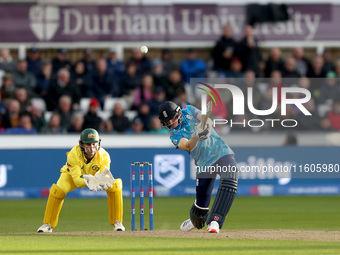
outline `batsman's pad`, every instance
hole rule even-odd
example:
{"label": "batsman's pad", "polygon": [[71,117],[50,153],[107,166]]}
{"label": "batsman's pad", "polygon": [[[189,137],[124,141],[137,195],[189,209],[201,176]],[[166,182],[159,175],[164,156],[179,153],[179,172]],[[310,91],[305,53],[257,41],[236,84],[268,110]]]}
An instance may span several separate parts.
{"label": "batsman's pad", "polygon": [[107,192],[108,209],[109,213],[109,221],[111,225],[114,225],[115,221],[118,221],[123,222],[123,201],[122,190],[123,186],[122,181],[121,179],[115,179],[115,184],[114,182],[113,187],[108,189]]}
{"label": "batsman's pad", "polygon": [[203,228],[209,212],[209,208],[203,208],[196,205],[196,201],[192,206],[190,212],[190,218],[193,225],[198,229],[199,229]]}
{"label": "batsman's pad", "polygon": [[211,221],[217,221],[219,224],[220,229],[222,228],[223,224],[228,213],[231,207],[237,192],[238,181],[234,179],[221,179],[221,180],[215,199],[209,216],[207,220],[207,224],[210,224]]}
{"label": "batsman's pad", "polygon": [[50,224],[53,229],[57,226],[58,222],[59,215],[63,204],[64,199],[66,195],[62,189],[60,188],[55,184],[53,184],[50,190],[45,212],[43,224]]}

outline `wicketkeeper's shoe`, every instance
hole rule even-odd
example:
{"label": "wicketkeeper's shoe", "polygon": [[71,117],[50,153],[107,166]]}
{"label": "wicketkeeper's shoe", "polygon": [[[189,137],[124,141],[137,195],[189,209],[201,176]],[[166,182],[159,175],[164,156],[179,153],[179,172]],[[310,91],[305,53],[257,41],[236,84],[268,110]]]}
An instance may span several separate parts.
{"label": "wicketkeeper's shoe", "polygon": [[50,224],[44,224],[36,231],[39,233],[45,233],[52,232],[53,229],[52,228]]}
{"label": "wicketkeeper's shoe", "polygon": [[188,232],[194,229],[195,228],[190,219],[189,219],[185,221],[181,224],[180,229],[183,232]]}
{"label": "wicketkeeper's shoe", "polygon": [[219,225],[217,221],[212,221],[208,226],[207,231],[211,233],[219,233],[220,230]]}
{"label": "wicketkeeper's shoe", "polygon": [[114,228],[113,231],[125,231],[125,227],[123,225],[120,221],[116,221],[114,224]]}

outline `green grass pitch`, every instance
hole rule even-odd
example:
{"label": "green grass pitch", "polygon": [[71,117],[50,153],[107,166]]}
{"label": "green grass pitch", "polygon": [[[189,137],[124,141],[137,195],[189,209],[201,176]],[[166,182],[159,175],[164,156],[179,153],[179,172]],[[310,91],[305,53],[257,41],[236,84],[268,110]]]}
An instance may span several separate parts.
{"label": "green grass pitch", "polygon": [[[202,236],[207,235],[211,238],[194,238],[168,237],[116,236],[82,234],[69,235],[39,234],[35,233],[37,229],[42,223],[46,199],[34,199],[30,200],[0,200],[0,254],[111,254],[115,252],[119,254],[290,254],[340,254],[340,243],[333,241],[260,240],[236,239],[212,239],[210,234],[201,229]],[[298,231],[307,230],[340,231],[340,196],[329,196],[327,197],[237,197],[222,230],[253,230],[257,229],[274,230],[294,230]],[[64,232],[75,232],[86,231],[93,234],[97,231],[111,231],[112,229],[108,222],[107,204],[106,199],[66,199],[59,220],[59,224],[53,233]],[[176,234],[182,221],[188,218],[190,206],[195,198],[154,198],[155,230],[170,230]],[[127,230],[130,231],[130,199],[124,199],[124,224]],[[148,227],[148,218],[146,213],[145,222],[145,227]],[[139,226],[138,220],[135,226]]]}

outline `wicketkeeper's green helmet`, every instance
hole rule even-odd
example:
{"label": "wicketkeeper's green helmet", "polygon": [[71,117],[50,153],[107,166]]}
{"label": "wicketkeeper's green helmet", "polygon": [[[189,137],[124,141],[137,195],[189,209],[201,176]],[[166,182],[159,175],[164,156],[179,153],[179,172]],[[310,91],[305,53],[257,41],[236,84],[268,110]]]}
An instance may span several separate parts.
{"label": "wicketkeeper's green helmet", "polygon": [[[89,158],[90,158],[94,157],[95,153],[99,151],[100,147],[101,140],[98,133],[95,129],[91,128],[84,129],[81,133],[79,141],[79,145],[82,152]],[[92,144],[95,143],[95,147],[91,147],[93,146],[87,147],[83,144]]]}
{"label": "wicketkeeper's green helmet", "polygon": [[85,143],[99,143],[100,141],[99,135],[97,131],[95,129],[91,128],[87,128],[82,131],[80,137],[80,142]]}

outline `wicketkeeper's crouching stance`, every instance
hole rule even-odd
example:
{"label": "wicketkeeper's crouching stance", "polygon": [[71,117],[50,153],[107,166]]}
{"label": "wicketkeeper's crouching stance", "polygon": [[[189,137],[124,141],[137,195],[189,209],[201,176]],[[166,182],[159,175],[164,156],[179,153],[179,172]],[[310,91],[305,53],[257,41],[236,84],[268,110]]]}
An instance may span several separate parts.
{"label": "wicketkeeper's crouching stance", "polygon": [[100,147],[100,141],[98,132],[94,129],[89,128],[82,131],[80,136],[79,145],[73,147],[71,151],[67,153],[67,162],[61,169],[61,174],[57,184],[53,184],[50,190],[49,197],[47,202],[43,224],[36,232],[52,232],[52,229],[56,227],[63,202],[67,194],[79,187],[83,188],[87,186],[91,191],[106,190],[107,194],[109,217],[109,221],[115,231],[126,231],[122,223],[123,219],[122,179],[114,179],[109,169],[111,161],[109,154],[104,149]]}

